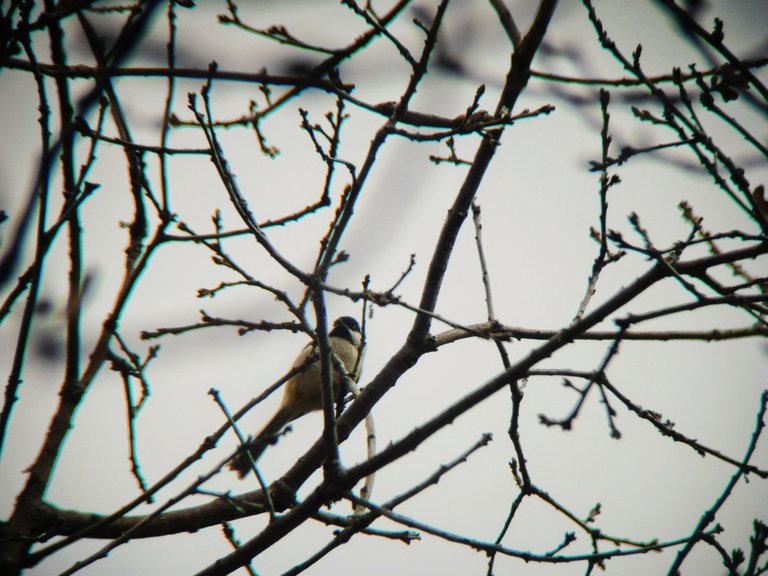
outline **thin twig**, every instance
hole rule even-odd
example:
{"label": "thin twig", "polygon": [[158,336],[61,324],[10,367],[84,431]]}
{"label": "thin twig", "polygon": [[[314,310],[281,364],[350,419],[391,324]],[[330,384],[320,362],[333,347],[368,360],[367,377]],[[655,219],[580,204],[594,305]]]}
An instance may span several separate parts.
{"label": "thin twig", "polygon": [[[242,433],[234,420],[228,408],[221,398],[218,390],[214,388],[210,388],[208,392],[223,413],[238,439],[240,446],[247,447],[247,440]],[[268,487],[257,465],[250,456],[250,453],[246,450],[245,452],[248,456],[253,471],[264,494],[268,512],[271,520],[275,518],[276,514],[275,510]]]}
{"label": "thin twig", "polygon": [[684,546],[677,554],[668,571],[669,576],[678,574],[684,561],[704,534],[710,524],[715,521],[717,513],[730,496],[738,481],[742,478],[756,448],[758,440],[765,426],[764,420],[768,403],[768,390],[762,392],[754,431],[742,462],[725,487],[723,491],[710,508],[705,511]]}

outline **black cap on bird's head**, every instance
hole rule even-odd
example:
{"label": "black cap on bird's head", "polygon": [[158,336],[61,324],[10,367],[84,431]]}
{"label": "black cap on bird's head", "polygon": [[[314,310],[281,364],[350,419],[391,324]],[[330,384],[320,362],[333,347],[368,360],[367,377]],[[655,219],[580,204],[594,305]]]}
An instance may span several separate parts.
{"label": "black cap on bird's head", "polygon": [[337,319],[334,323],[334,328],[340,325],[351,331],[360,332],[361,330],[359,325],[355,318],[348,316],[342,316]]}
{"label": "black cap on bird's head", "polygon": [[361,330],[359,325],[355,318],[348,316],[342,316],[335,320],[332,330],[329,333],[330,336],[334,336],[346,339],[352,341],[351,334],[355,333],[360,334]]}

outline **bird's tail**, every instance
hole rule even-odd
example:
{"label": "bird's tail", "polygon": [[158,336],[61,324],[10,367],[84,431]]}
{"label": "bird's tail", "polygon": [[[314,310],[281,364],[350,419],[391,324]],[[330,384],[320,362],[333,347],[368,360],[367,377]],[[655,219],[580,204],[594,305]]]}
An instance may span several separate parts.
{"label": "bird's tail", "polygon": [[251,461],[256,462],[260,457],[268,445],[275,443],[278,435],[285,426],[295,418],[290,412],[283,407],[281,407],[253,439],[249,439],[246,444],[241,446],[231,460],[228,465],[230,469],[236,472],[239,478],[244,478],[252,468]]}

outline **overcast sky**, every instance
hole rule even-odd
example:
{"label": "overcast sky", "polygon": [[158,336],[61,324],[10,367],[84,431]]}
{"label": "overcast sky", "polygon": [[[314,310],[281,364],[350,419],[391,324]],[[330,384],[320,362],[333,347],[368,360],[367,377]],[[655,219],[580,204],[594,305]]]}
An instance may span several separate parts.
{"label": "overcast sky", "polygon": [[[600,156],[600,119],[596,88],[571,89],[586,100],[584,106],[559,98],[552,83],[533,79],[516,111],[553,104],[556,112],[509,127],[480,191],[485,246],[498,317],[504,324],[535,329],[560,329],[575,315],[597,250],[588,230],[598,222],[598,177],[588,166]],[[541,426],[538,416],[564,417],[577,399],[557,379],[534,377],[527,382],[520,430],[535,483],[584,518],[598,501],[603,511],[595,524],[605,532],[639,540],[684,538],[723,489],[735,469],[668,440],[621,408],[616,419],[623,439],[611,440],[602,405],[593,394],[571,432]],[[206,391],[215,386],[233,411],[280,377],[306,341],[305,335],[254,332],[240,337],[233,328],[210,328],[160,340],[161,352],[148,371],[152,394],[137,422],[137,444],[143,475],[152,484],[191,452],[224,421]],[[753,339],[718,343],[625,343],[608,376],[635,402],[676,422],[676,429],[736,459],[742,458],[754,427],[760,393],[768,386],[765,340]],[[432,164],[429,154],[445,155],[445,147],[394,138],[384,146],[341,247],[351,258],[331,272],[330,283],[357,290],[368,273],[375,291],[393,286],[415,253],[415,266],[396,292],[416,305],[442,221],[467,168]],[[510,413],[508,393],[501,392],[443,430],[416,452],[378,474],[373,499],[382,503],[456,457],[487,431],[495,435],[492,444],[398,511],[446,530],[493,542],[518,491],[507,469],[514,450],[506,434]],[[140,332],[199,322],[201,308],[218,317],[282,321],[289,317],[271,295],[253,288],[231,288],[213,299],[198,299],[197,291],[236,278],[200,247],[186,242],[159,251],[135,291],[121,323],[121,333],[136,351],[146,351]],[[336,105],[330,95],[310,91],[262,124],[268,143],[281,149],[275,160],[261,154],[251,129],[239,127],[219,132],[225,154],[252,209],[262,221],[303,207],[319,195],[325,168],[300,125],[299,106],[317,123]],[[49,501],[63,508],[107,514],[136,496],[138,488],[129,471],[122,383],[105,369],[80,409],[48,492]],[[616,170],[623,182],[611,191],[609,226],[631,235],[626,216],[635,211],[660,247],[684,238],[688,229],[675,206],[687,199],[715,232],[748,227],[746,217],[701,173],[679,169],[696,161],[691,153],[682,151],[634,160]],[[38,321],[0,467],[0,511],[7,518],[56,405],[63,364],[54,350],[61,344],[67,268],[65,236],[61,235],[47,263],[41,295],[52,302],[54,312]],[[413,100],[412,110],[453,116],[464,113],[480,83],[487,85],[480,108],[493,110],[508,65],[509,45],[487,1],[461,0],[448,10],[444,42],[470,73],[431,72]],[[502,370],[498,354],[490,342],[464,340],[423,358],[374,409],[379,445],[385,447]],[[91,282],[84,303],[84,360],[94,343],[120,277],[127,232],[117,224],[131,219],[124,158],[119,148],[102,145],[89,180],[101,185],[83,208],[85,272]],[[485,574],[486,556],[426,535],[412,546],[362,535],[309,570],[307,574]],[[203,2],[195,11],[179,10],[179,66],[204,67],[213,59],[225,70],[281,72],[303,63],[300,54],[215,22],[223,2]],[[4,70],[0,82],[0,207],[15,217],[32,183],[39,143],[35,86],[27,73]],[[661,74],[695,61],[701,70],[709,67],[653,2],[596,2],[601,18],[627,55],[641,42],[647,74]],[[192,574],[230,551],[217,527],[191,534],[129,543],[79,573],[85,575]],[[581,2],[563,0],[550,27],[549,52],[533,61],[536,70],[614,78],[627,75],[600,49]],[[242,3],[241,16],[256,26],[284,23],[293,34],[321,45],[344,46],[364,29],[359,19],[336,2]],[[196,232],[212,232],[211,214],[221,208],[226,229],[241,228],[211,163],[201,156],[178,156],[169,161],[173,211]],[[487,320],[472,223],[466,221],[436,311],[455,322],[470,324]],[[398,99],[408,72],[392,45],[382,40],[340,70],[342,79],[356,84],[355,97],[373,104]],[[742,57],[765,51],[765,1],[712,2],[701,23],[718,14],[725,20],[726,41]],[[541,552],[554,549],[574,526],[547,506],[524,504],[503,543],[513,548]],[[116,81],[136,141],[157,144],[165,81],[133,78]],[[768,518],[768,485],[757,480],[740,484],[717,520],[727,530],[720,540],[727,549],[747,546],[753,517]],[[414,314],[392,305],[375,311],[367,326],[369,347],[361,383],[371,380],[403,342]],[[332,529],[310,521],[253,562],[260,575],[281,574],[330,538]],[[293,226],[270,230],[270,240],[294,263],[309,270],[333,212],[328,208]],[[317,414],[304,417],[260,462],[267,480],[279,478],[319,435],[323,421]],[[258,279],[300,297],[301,287],[247,237],[227,241],[225,248]],[[339,156],[359,166],[383,118],[351,105]],[[615,148],[669,142],[673,135],[634,120],[620,101],[612,107]],[[749,326],[753,319],[737,309],[665,319],[642,328],[700,330]],[[213,88],[214,115],[221,121],[246,115],[250,99],[264,100],[254,87],[218,81]],[[569,346],[540,367],[594,370],[610,343]],[[650,266],[636,256],[610,269],[599,284],[593,308]],[[608,562],[608,575],[664,573],[674,551]],[[223,459],[237,442],[231,435],[157,498],[162,503]],[[89,540],[71,547],[28,572],[33,575],[57,574],[105,543]],[[584,565],[537,566],[499,557],[496,574],[583,574]],[[678,284],[664,283],[623,312],[638,312],[687,299]],[[159,64],[164,50],[166,23],[160,17],[131,65]],[[22,305],[0,329],[0,367],[10,366]],[[407,11],[391,30],[417,54],[423,37]],[[685,565],[687,574],[719,574],[718,558],[703,548]],[[257,486],[223,472],[206,485],[207,490],[238,493]],[[240,421],[243,431],[256,431],[280,401],[277,394]],[[187,92],[200,91],[201,81],[178,81],[175,112],[188,121]],[[184,127],[172,132],[172,147],[204,147],[200,131]],[[345,465],[364,459],[364,437],[360,430],[341,448]],[[716,131],[738,160],[750,161],[750,149],[732,132]],[[360,305],[328,295],[329,315],[359,315]],[[234,523],[243,542],[265,526],[264,517]],[[69,62],[90,62],[81,39],[71,38]],[[509,4],[524,30],[535,2]],[[470,159],[480,140],[474,136],[457,140],[458,155]],[[507,345],[513,363],[538,343],[517,340]],[[756,134],[765,143],[765,118],[741,109]],[[765,161],[748,169],[751,182],[768,181]],[[752,463],[768,468],[768,441],[761,441]],[[590,552],[589,539],[581,532],[568,553]],[[349,179],[340,169],[332,186],[335,200]],[[158,187],[157,162],[148,156],[148,175]],[[561,53],[578,49],[583,61],[567,63]],[[755,261],[753,273],[766,275],[766,259]],[[298,494],[304,497],[319,480],[317,474]],[[207,501],[202,496],[183,501],[183,508]],[[434,334],[450,328],[435,321]],[[13,226],[0,228],[3,242]],[[375,526],[398,530],[390,521]]]}

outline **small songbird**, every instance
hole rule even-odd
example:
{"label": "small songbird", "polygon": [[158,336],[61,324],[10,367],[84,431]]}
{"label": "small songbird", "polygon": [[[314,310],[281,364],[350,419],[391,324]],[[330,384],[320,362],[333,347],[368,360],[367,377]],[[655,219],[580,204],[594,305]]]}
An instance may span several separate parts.
{"label": "small songbird", "polygon": [[[251,470],[251,460],[256,461],[270,443],[274,443],[278,435],[287,424],[310,412],[322,409],[322,385],[321,366],[318,347],[313,341],[302,350],[292,365],[292,370],[299,370],[285,384],[282,402],[273,416],[254,438],[241,447],[230,462],[228,466],[242,478]],[[360,375],[364,353],[364,348],[360,326],[354,318],[344,315],[335,321],[329,335],[329,343],[333,351],[344,366],[350,378],[356,383]],[[339,395],[344,388],[343,377],[336,368],[332,367],[334,395]],[[250,460],[246,453],[246,448],[250,454]]]}

